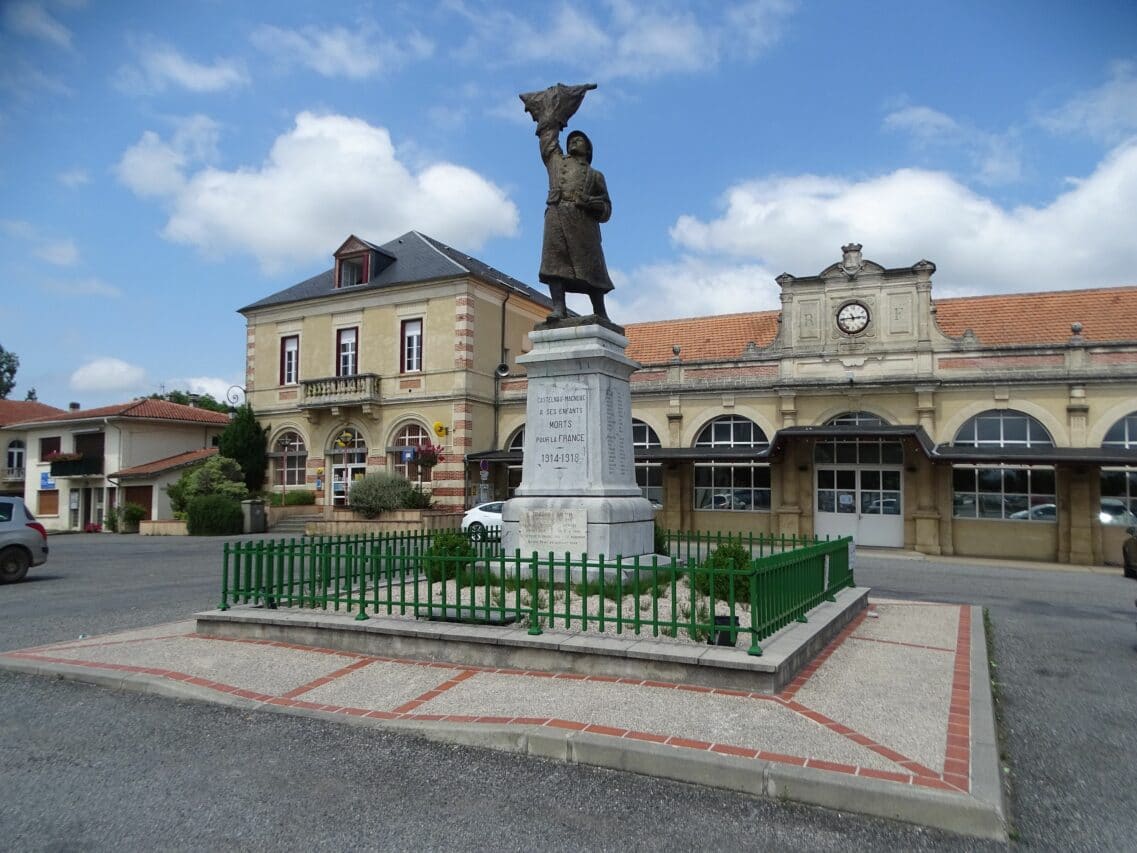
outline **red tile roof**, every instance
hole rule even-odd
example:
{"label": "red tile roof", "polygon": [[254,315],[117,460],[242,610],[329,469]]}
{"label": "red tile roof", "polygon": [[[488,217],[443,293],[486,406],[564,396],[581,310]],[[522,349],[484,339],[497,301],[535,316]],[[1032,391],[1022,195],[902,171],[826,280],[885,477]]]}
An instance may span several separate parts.
{"label": "red tile roof", "polygon": [[627,356],[643,364],[658,364],[670,362],[675,358],[673,346],[677,344],[681,347],[679,358],[684,362],[738,358],[743,355],[749,342],[763,348],[773,341],[777,332],[778,311],[758,312],[671,320],[627,325],[625,333],[629,340]]}
{"label": "red tile roof", "polygon": [[205,448],[197,450],[185,452],[148,463],[120,470],[107,476],[118,479],[140,478],[153,476],[167,471],[190,466],[209,458],[218,452],[217,448]]}
{"label": "red tile roof", "polygon": [[970,327],[981,345],[1064,344],[1072,337],[1071,325],[1076,321],[1082,324],[1082,336],[1088,343],[1137,342],[1137,286],[1127,287],[935,299],[937,324],[945,334],[958,338]]}
{"label": "red tile roof", "polygon": [[29,419],[26,423],[39,425],[91,419],[116,418],[166,420],[184,423],[198,423],[220,425],[226,425],[230,422],[227,414],[156,399],[145,398],[125,403],[91,409],[68,411],[53,415]]}
{"label": "red tile roof", "polygon": [[[1111,288],[935,299],[937,324],[945,334],[960,338],[969,327],[983,346],[1038,345],[1065,345],[1072,336],[1071,323],[1082,323],[1082,337],[1089,343],[1137,342],[1137,286]],[[759,347],[769,346],[777,334],[779,311],[756,312],[631,324],[626,325],[629,357],[645,365],[666,364],[674,359],[673,345],[679,344],[681,361],[732,360],[742,356],[751,341]]]}
{"label": "red tile roof", "polygon": [[19,422],[56,415],[65,414],[64,410],[35,401],[0,400],[0,427]]}

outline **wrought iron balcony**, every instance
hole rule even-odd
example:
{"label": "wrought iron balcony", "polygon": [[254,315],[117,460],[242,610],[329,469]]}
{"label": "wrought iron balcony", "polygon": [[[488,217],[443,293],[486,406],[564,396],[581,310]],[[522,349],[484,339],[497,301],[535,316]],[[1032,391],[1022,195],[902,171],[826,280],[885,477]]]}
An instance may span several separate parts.
{"label": "wrought iron balcony", "polygon": [[21,481],[25,479],[25,469],[22,467],[7,467],[0,470],[5,481],[14,481],[19,480]]}
{"label": "wrought iron balcony", "polygon": [[332,377],[301,381],[301,396],[299,402],[300,408],[312,408],[376,403],[380,402],[379,391],[380,376],[373,374],[358,374],[350,376]]}
{"label": "wrought iron balcony", "polygon": [[102,475],[104,468],[104,461],[102,456],[92,456],[73,459],[51,460],[51,477],[74,477]]}

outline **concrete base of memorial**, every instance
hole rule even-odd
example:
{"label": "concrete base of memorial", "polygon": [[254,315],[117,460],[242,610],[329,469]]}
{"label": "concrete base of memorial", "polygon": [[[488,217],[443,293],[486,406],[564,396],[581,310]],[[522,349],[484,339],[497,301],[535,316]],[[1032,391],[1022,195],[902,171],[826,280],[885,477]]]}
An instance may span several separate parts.
{"label": "concrete base of memorial", "polygon": [[530,333],[533,350],[517,360],[525,366],[528,377],[527,411],[522,482],[503,510],[502,544],[506,553],[532,554],[580,557],[633,560],[650,563],[654,547],[654,511],[636,483],[633,453],[629,378],[638,365],[624,354],[628,340],[616,330],[599,324],[547,326]]}

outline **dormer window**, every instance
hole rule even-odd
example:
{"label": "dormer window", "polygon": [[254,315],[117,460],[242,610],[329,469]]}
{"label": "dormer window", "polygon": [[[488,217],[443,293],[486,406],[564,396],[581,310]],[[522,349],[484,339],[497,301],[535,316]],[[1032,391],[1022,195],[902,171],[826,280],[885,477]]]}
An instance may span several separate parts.
{"label": "dormer window", "polygon": [[340,272],[339,287],[348,287],[360,284],[366,282],[365,260],[365,256],[361,256],[356,258],[343,259],[340,264]]}

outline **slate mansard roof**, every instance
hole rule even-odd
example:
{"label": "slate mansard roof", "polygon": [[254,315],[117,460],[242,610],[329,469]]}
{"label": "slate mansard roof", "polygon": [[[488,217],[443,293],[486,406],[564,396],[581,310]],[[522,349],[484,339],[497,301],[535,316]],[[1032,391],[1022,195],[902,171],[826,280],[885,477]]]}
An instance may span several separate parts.
{"label": "slate mansard roof", "polygon": [[357,293],[419,282],[444,279],[467,275],[521,294],[546,307],[552,307],[548,296],[492,267],[441,242],[415,231],[411,231],[379,247],[361,241],[394,260],[373,275],[368,282],[341,288],[336,287],[333,268],[239,309],[239,313],[341,294]]}

